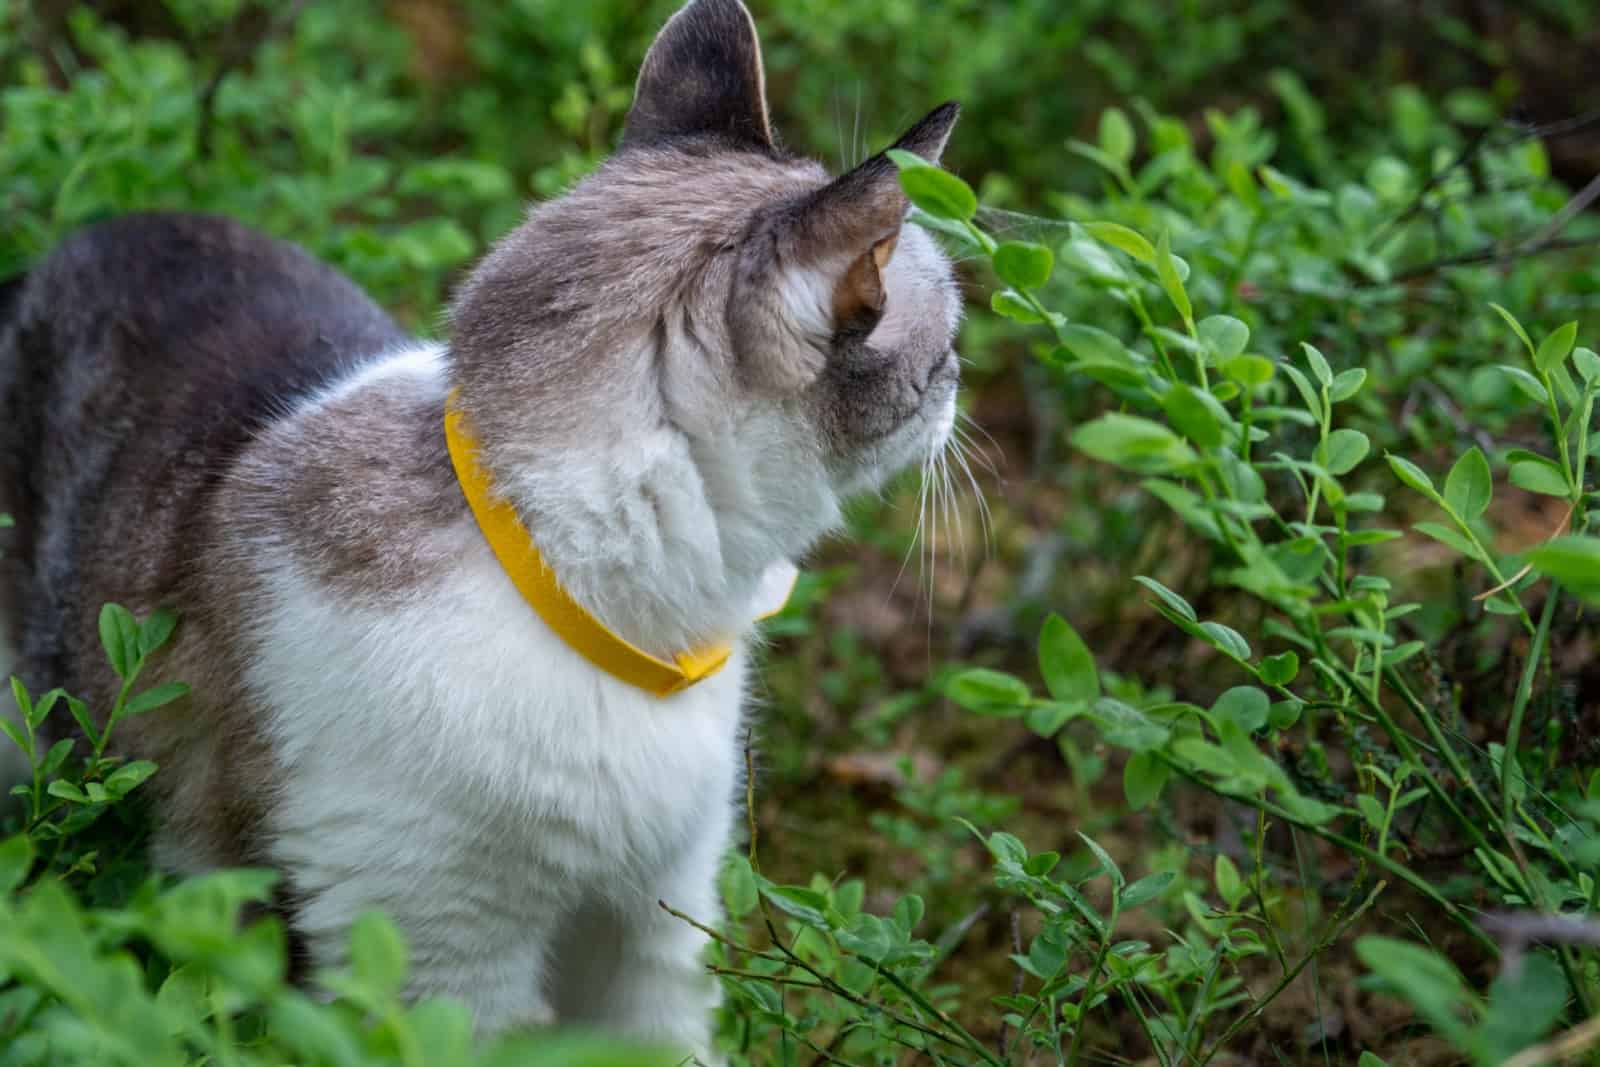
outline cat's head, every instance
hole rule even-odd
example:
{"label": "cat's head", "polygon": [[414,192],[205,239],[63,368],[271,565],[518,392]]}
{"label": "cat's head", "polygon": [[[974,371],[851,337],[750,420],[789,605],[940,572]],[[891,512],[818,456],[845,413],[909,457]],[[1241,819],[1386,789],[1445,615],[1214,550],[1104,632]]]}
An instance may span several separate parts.
{"label": "cat's head", "polygon": [[[522,226],[499,244],[466,282],[452,310],[452,374],[499,481],[535,513],[555,468],[596,478],[593,507],[602,507],[602,481],[621,493],[634,474],[649,479],[686,460],[719,527],[723,553],[799,552],[837,517],[837,498],[872,486],[941,447],[952,427],[959,367],[952,346],[961,305],[951,266],[926,232],[905,222],[908,207],[891,160],[878,154],[836,179],[821,165],[783,151],[769,124],[761,53],[754,23],[740,0],[692,0],[666,24],[644,60],[621,147],[599,170],[560,198],[536,207]],[[949,103],[917,123],[895,146],[937,162],[958,114]],[[677,492],[656,480],[653,493]]]}

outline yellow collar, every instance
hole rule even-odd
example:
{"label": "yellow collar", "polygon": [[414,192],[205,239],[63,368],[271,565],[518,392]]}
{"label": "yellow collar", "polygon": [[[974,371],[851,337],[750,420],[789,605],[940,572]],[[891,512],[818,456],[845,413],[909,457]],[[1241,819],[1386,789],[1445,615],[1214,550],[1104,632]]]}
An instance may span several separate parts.
{"label": "yellow collar", "polygon": [[[600,669],[659,698],[674,694],[718,672],[728,660],[732,648],[725,644],[678,653],[672,662],[661,660],[636,647],[604,625],[569,595],[543,558],[512,505],[492,493],[489,476],[478,460],[478,444],[453,392],[446,407],[445,428],[447,444],[459,484],[482,533],[502,567],[523,598],[562,640]],[[771,607],[755,616],[762,620],[783,609],[798,574],[792,564],[784,564],[766,575],[760,594]]]}

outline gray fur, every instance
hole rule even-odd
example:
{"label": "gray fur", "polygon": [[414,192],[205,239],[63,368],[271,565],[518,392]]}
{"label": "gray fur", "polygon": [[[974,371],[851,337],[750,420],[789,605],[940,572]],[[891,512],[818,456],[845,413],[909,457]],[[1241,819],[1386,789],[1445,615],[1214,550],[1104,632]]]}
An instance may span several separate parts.
{"label": "gray fur", "polygon": [[[623,149],[567,195],[537,207],[474,270],[453,304],[447,370],[484,446],[483,459],[575,596],[627,637],[666,652],[731,632],[770,553],[801,553],[832,517],[791,532],[793,515],[764,517],[748,486],[782,482],[785,464],[815,463],[839,492],[860,489],[913,459],[953,395],[958,368],[951,346],[960,303],[949,265],[925,233],[902,227],[907,207],[888,159],[876,156],[841,178],[774,147],[753,23],[738,0],[695,0],[666,27],[644,66]],[[442,443],[443,394],[423,379],[399,379],[320,403],[315,421],[300,414],[360,365],[411,340],[351,282],[294,248],[219,218],[148,214],[101,224],[68,239],[0,306],[0,506],[18,520],[4,541],[3,610],[29,686],[65,685],[103,711],[117,688],[97,644],[97,609],[114,600],[141,614],[169,605],[183,616],[173,647],[147,677],[191,682],[194,697],[126,724],[120,750],[162,764],[154,781],[171,863],[194,866],[259,861],[262,814],[275,803],[274,752],[241,681],[257,640],[251,621],[276,592],[246,554],[265,539],[286,546],[311,580],[353,604],[393,604],[439,580],[477,537]],[[575,503],[560,487],[601,449],[652,433],[674,442],[694,463],[695,500],[717,519],[710,546],[670,545],[674,534],[668,488],[646,481],[634,496]],[[705,550],[716,566],[655,590],[631,579],[640,565]],[[900,145],[936,161],[957,115],[948,104],[914,127]],[[589,533],[633,530],[646,531],[615,558]],[[764,435],[768,451],[729,448]]]}

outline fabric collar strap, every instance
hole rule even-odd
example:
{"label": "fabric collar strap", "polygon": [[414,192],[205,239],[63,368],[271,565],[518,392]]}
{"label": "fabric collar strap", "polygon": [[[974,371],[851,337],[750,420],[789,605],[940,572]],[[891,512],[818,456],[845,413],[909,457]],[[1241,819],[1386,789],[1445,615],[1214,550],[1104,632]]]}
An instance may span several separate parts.
{"label": "fabric collar strap", "polygon": [[[631,644],[594,617],[566,591],[545,561],[513,506],[492,492],[489,476],[479,460],[479,445],[453,391],[446,406],[445,430],[448,449],[460,487],[482,533],[501,566],[525,601],[564,642],[600,669],[629,684],[662,698],[677,693],[716,673],[727,663],[732,646],[724,644],[678,653],[671,662],[657,658]],[[783,610],[799,574],[793,564],[785,563],[773,568],[764,578],[758,597],[767,608],[758,607],[756,619],[765,619]]]}

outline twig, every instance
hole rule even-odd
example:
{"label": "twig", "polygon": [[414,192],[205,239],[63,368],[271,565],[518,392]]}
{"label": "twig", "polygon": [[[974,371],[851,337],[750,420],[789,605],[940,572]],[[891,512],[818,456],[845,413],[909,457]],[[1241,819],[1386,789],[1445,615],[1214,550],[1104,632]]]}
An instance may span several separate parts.
{"label": "twig", "polygon": [[1500,244],[1485,246],[1470,252],[1425,263],[1404,270],[1392,276],[1387,285],[1399,284],[1452,268],[1487,263],[1501,263],[1553,251],[1559,251],[1591,246],[1600,242],[1600,234],[1586,237],[1551,239],[1540,244],[1518,243],[1508,248]]}
{"label": "twig", "polygon": [[[1013,950],[1018,955],[1022,955],[1020,913],[1014,909],[1010,912],[1010,931]],[[1009,1051],[1009,1024],[1003,1016],[997,1039],[997,1046],[1000,1058],[1006,1061]],[[1012,996],[1020,995],[1024,987],[1024,973],[1019,967],[1013,982]]]}
{"label": "twig", "polygon": [[1501,1067],[1535,1067],[1555,1061],[1571,1059],[1600,1043],[1600,1014],[1567,1031],[1552,1041],[1525,1049],[1503,1063]]}
{"label": "twig", "polygon": [[247,26],[254,21],[252,14],[263,9],[244,8],[229,23],[223,34],[217,66],[200,95],[197,108],[196,153],[201,159],[209,159],[211,152],[211,136],[214,123],[215,100],[223,81],[264,42],[293,24],[308,0],[293,0],[276,19],[269,18],[265,31],[255,35],[248,32]]}

